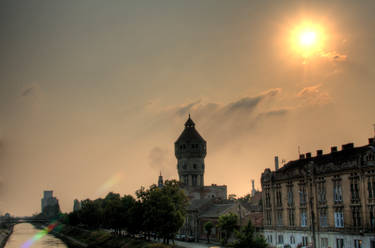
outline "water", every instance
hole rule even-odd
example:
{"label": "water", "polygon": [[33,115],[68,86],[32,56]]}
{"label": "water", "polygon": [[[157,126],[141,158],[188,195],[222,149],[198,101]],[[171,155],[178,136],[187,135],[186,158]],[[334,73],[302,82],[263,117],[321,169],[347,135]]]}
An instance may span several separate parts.
{"label": "water", "polygon": [[[21,223],[23,224],[18,224],[14,226],[14,229],[13,234],[9,237],[8,241],[5,246],[5,248],[21,248],[26,242],[37,234],[41,230],[36,228],[32,225],[28,223]],[[36,241],[30,246],[28,247],[33,248],[42,248],[51,247],[64,248],[68,248],[68,246],[59,239],[55,237],[51,234],[47,234]]]}

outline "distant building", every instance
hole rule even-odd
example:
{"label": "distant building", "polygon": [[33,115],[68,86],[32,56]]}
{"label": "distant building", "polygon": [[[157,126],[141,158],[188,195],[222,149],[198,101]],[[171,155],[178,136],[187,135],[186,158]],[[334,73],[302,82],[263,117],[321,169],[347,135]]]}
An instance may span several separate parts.
{"label": "distant building", "polygon": [[185,192],[190,200],[195,200],[211,198],[226,199],[227,197],[227,185],[219,185],[213,184],[210,186],[204,186],[204,180],[205,164],[204,159],[207,153],[206,141],[201,136],[195,128],[195,124],[192,120],[189,114],[189,117],[185,124],[185,128],[175,143],[175,155],[177,159],[177,166],[179,178],[179,181],[183,183],[183,188]]}
{"label": "distant building", "polygon": [[57,198],[53,197],[53,191],[44,191],[44,194],[42,199],[41,200],[41,211],[44,216],[48,218],[51,217],[57,216],[60,212],[59,202],[58,202]]}
{"label": "distant building", "polygon": [[322,150],[318,150],[315,157],[308,153],[300,156],[299,160],[291,161],[278,169],[278,162],[275,158],[275,171],[266,168],[261,177],[264,217],[264,235],[271,247],[290,245],[292,248],[314,244],[316,248],[326,248],[330,247],[341,248],[347,247],[362,248],[375,248],[375,148],[374,139],[370,138],[368,146],[354,147],[354,143],[344,144],[339,152],[336,147],[332,147],[330,153],[324,155]]}
{"label": "distant building", "polygon": [[[207,153],[206,141],[201,136],[195,128],[195,122],[189,117],[185,124],[185,128],[175,143],[175,155],[177,159],[177,168],[180,182],[182,183],[182,188],[188,198],[190,203],[184,226],[181,228],[180,233],[190,236],[197,240],[201,238],[205,238],[205,234],[203,228],[205,221],[210,220],[217,221],[218,217],[225,213],[236,211],[235,203],[227,201],[227,186],[213,184],[209,186],[204,186],[204,180],[205,164],[204,159]],[[221,236],[215,230],[212,238]]]}
{"label": "distant building", "polygon": [[73,208],[73,212],[79,211],[81,208],[81,202],[77,199],[75,199],[74,202]]}

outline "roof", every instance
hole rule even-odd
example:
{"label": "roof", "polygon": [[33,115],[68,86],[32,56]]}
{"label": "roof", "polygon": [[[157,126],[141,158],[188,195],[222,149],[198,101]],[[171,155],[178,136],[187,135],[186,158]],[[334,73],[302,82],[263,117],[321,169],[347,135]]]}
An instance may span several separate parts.
{"label": "roof", "polygon": [[208,198],[204,199],[199,199],[191,200],[189,205],[188,206],[187,210],[189,211],[194,210],[202,210],[208,207],[208,205],[212,203],[214,201],[211,199]]}
{"label": "roof", "polygon": [[339,151],[334,151],[330,153],[326,154],[318,155],[313,157],[303,158],[289,162],[282,167],[276,171],[271,172],[268,168],[262,175],[261,181],[278,180],[283,180],[293,178],[303,177],[307,172],[307,168],[311,165],[313,169],[313,173],[316,175],[331,173],[335,173],[339,171],[355,169],[355,168],[364,167],[368,166],[364,159],[365,155],[369,152],[375,152],[375,149],[373,143],[364,146],[358,147],[354,147],[354,143],[348,143],[350,144],[343,145],[343,149]]}
{"label": "roof", "polygon": [[235,203],[228,203],[224,204],[214,204],[210,206],[207,210],[202,213],[201,213],[200,217],[212,218],[216,218],[224,214],[229,211],[229,210],[235,206]]}
{"label": "roof", "polygon": [[195,124],[190,117],[190,114],[189,117],[187,121],[185,123],[185,128],[175,143],[193,143],[191,142],[200,143],[206,143],[206,142],[201,136],[195,128]]}

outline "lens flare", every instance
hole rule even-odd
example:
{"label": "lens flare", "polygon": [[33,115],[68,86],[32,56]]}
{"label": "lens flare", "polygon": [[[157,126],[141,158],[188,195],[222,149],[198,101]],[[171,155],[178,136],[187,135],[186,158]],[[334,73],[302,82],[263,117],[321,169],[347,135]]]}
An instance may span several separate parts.
{"label": "lens flare", "polygon": [[96,194],[100,195],[106,192],[112,188],[112,187],[120,182],[122,178],[122,174],[121,173],[117,173],[107,180],[104,184],[100,186],[96,193]]}
{"label": "lens flare", "polygon": [[25,242],[21,247],[22,248],[28,248],[30,247],[36,242],[42,238],[53,230],[58,226],[62,226],[55,221],[48,225],[47,227],[40,231],[36,234],[30,239]]}

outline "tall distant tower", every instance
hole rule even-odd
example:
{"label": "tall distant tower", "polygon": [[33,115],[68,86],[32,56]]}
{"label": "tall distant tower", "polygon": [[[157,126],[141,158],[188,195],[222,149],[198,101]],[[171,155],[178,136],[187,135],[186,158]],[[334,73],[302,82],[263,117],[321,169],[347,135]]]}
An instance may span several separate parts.
{"label": "tall distant tower", "polygon": [[160,174],[158,180],[158,187],[161,188],[163,187],[163,178],[160,170]]}
{"label": "tall distant tower", "polygon": [[255,196],[256,190],[255,189],[254,180],[251,180],[252,186],[251,196]]}
{"label": "tall distant tower", "polygon": [[178,161],[177,166],[179,177],[180,182],[188,186],[195,187],[204,187],[204,172],[205,168],[204,159],[206,155],[206,141],[203,139],[195,128],[195,124],[192,120],[189,114],[189,117],[185,124],[185,128],[175,143],[175,155]]}

